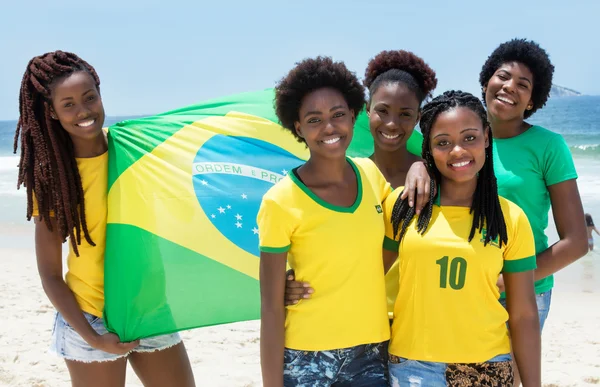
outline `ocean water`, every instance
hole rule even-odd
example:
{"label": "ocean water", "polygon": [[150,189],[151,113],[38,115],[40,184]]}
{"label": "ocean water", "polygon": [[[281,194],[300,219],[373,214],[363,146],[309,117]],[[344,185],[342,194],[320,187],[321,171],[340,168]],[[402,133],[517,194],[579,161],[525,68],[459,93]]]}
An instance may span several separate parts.
{"label": "ocean water", "polygon": [[[571,149],[579,176],[578,184],[585,211],[591,213],[596,220],[596,224],[600,224],[600,95],[551,99],[545,107],[528,120],[530,123],[543,126],[562,135]],[[16,190],[16,177],[18,158],[13,152],[13,141],[16,121],[0,121],[0,248],[31,248],[33,244],[32,226],[25,218],[26,199],[24,189]],[[596,250],[559,273],[556,278],[556,288],[600,293],[600,237],[596,236]],[[551,243],[559,239],[551,216],[547,233]],[[131,117],[109,117],[106,121],[107,126]]]}

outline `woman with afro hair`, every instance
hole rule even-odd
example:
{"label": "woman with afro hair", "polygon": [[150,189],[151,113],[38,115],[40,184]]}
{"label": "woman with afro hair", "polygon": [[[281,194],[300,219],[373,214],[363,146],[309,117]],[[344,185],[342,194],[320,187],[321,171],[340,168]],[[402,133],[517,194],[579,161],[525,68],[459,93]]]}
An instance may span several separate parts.
{"label": "woman with afro hair", "polygon": [[[264,195],[257,218],[260,244],[261,331],[261,364],[264,387],[317,385],[322,386],[387,386],[386,348],[390,332],[386,310],[382,243],[385,233],[381,204],[391,191],[390,185],[374,163],[368,158],[352,159],[345,155],[352,138],[355,118],[364,106],[364,88],[344,64],[325,57],[301,61],[276,86],[275,107],[280,122],[298,141],[306,144],[310,155],[306,163],[294,169]],[[288,261],[300,281],[309,279],[317,290],[309,302],[299,302],[286,308],[284,304],[285,272]]]}
{"label": "woman with afro hair", "polygon": [[[502,44],[494,50],[483,65],[479,78],[494,138],[495,173],[498,180],[500,194],[520,206],[526,214],[533,229],[536,251],[535,289],[541,330],[549,313],[552,290],[554,283],[553,274],[567,266],[587,253],[585,224],[581,220],[584,213],[576,181],[577,175],[570,150],[561,135],[536,125],[529,124],[526,120],[545,105],[549,97],[554,69],[546,51],[535,42],[522,39],[515,39]],[[558,241],[549,247],[545,231],[548,225],[548,214],[551,207],[559,237]],[[513,317],[503,295],[501,300]],[[502,277],[498,283],[503,291]],[[519,385],[518,372],[515,385]]]}
{"label": "woman with afro hair", "polygon": [[[436,73],[419,57],[411,52],[400,50],[381,51],[369,61],[365,74],[364,83],[369,93],[366,108],[371,133],[374,140],[374,152],[370,157],[394,189],[404,185],[406,176],[412,165],[423,170],[423,175],[427,177],[426,169],[420,161],[420,157],[409,152],[406,145],[420,119],[422,103],[430,97],[437,84]],[[293,281],[293,273],[289,273],[286,289],[286,302],[291,305],[302,298],[309,298],[312,284]],[[391,320],[398,288],[398,265],[396,261],[386,275],[386,290],[388,302],[388,314]],[[425,178],[415,183],[417,190],[425,199],[430,193],[429,179]],[[426,200],[421,204],[418,198],[417,207],[425,205]]]}

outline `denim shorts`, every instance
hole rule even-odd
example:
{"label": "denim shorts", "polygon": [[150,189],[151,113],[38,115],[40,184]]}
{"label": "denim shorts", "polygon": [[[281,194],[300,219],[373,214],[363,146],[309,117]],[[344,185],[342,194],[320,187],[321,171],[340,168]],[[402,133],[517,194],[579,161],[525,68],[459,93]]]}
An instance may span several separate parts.
{"label": "denim shorts", "polygon": [[[543,330],[546,320],[549,314],[552,293],[552,289],[548,291],[543,293],[541,293],[536,295],[536,302],[538,310],[539,320],[540,326],[540,330]],[[505,298],[499,300],[502,305],[507,308],[506,302]]]}
{"label": "denim shorts", "polygon": [[[121,355],[113,354],[92,348],[64,319],[60,313],[56,313],[55,321],[52,336],[52,340],[50,348],[50,352],[64,359],[83,362],[95,362],[112,361],[126,356],[129,354]],[[131,351],[133,352],[150,352],[163,350],[176,345],[182,341],[178,333],[164,335],[140,340],[140,345]],[[100,335],[108,333],[106,329],[102,318],[83,312],[86,319],[95,331]]]}
{"label": "denim shorts", "polygon": [[294,350],[286,348],[284,352],[284,387],[311,387],[315,386],[322,387],[330,386],[343,387],[388,387],[387,352],[388,341],[380,343],[361,345],[349,348],[324,351],[306,351]]}
{"label": "denim shorts", "polygon": [[[391,387],[432,387],[493,385],[502,386],[513,385],[513,374],[510,354],[504,354],[495,357],[484,363],[456,364],[411,360],[391,355],[388,366]],[[494,383],[484,385],[483,381]]]}

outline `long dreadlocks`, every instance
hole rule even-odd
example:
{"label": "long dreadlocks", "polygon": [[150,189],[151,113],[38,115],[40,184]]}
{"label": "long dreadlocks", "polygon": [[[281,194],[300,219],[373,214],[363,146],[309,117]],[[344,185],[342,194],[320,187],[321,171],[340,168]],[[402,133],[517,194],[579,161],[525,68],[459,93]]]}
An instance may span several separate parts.
{"label": "long dreadlocks", "polygon": [[88,243],[95,246],[89,234],[86,222],[83,189],[75,158],[72,140],[59,122],[51,117],[51,91],[56,82],[65,78],[74,73],[82,71],[91,74],[98,89],[100,84],[99,78],[94,68],[75,54],[60,51],[56,51],[32,58],[29,62],[21,83],[19,102],[19,117],[14,140],[14,153],[18,152],[19,136],[21,148],[17,187],[25,185],[27,193],[27,220],[31,219],[33,211],[33,195],[35,194],[40,220],[44,221],[48,229],[52,231],[51,215],[55,218],[58,229],[63,242],[69,237],[75,254],[79,255],[77,246],[81,244],[81,230]]}
{"label": "long dreadlocks", "polygon": [[[419,216],[417,223],[417,231],[422,234],[427,230],[432,214],[434,202],[434,187],[435,181],[441,181],[441,175],[435,164],[431,153],[430,136],[431,129],[439,114],[458,107],[464,107],[470,109],[480,117],[484,127],[488,127],[487,114],[480,100],[471,94],[465,92],[452,90],[448,91],[437,97],[423,107],[420,124],[424,139],[422,149],[422,155],[430,175],[434,177],[431,181],[430,197],[426,206]],[[499,246],[507,243],[507,230],[498,195],[497,182],[493,169],[492,136],[490,132],[489,139],[489,146],[485,149],[486,159],[484,165],[478,175],[476,188],[469,213],[474,213],[469,239],[471,241],[477,229],[481,232],[484,226],[488,228],[484,240],[484,245],[494,240],[499,236]],[[415,213],[415,208],[408,207],[408,199],[401,200],[400,196],[394,205],[391,218],[395,237],[400,232],[399,241],[403,237]]]}

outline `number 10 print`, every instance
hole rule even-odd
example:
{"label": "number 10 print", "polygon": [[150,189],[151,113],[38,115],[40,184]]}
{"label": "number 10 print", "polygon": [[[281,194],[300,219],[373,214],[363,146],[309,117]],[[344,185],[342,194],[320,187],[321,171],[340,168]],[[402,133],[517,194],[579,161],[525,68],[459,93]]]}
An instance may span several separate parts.
{"label": "number 10 print", "polygon": [[450,265],[450,270],[448,276],[448,265],[449,257],[445,256],[435,262],[440,266],[440,288],[447,288],[448,281],[451,288],[455,290],[459,290],[463,288],[465,283],[467,266],[467,261],[461,257],[456,257],[451,260]]}

